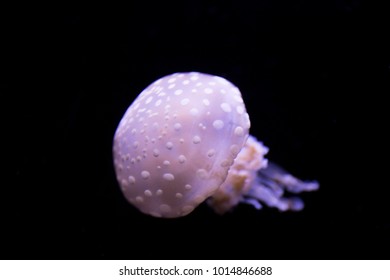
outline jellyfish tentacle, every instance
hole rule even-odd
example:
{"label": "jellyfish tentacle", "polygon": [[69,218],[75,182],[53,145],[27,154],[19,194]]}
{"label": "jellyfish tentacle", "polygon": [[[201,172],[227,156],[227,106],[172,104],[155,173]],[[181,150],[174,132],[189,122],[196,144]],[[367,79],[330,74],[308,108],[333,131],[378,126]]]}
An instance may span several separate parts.
{"label": "jellyfish tentacle", "polygon": [[254,198],[248,197],[243,197],[241,200],[241,202],[252,206],[256,209],[259,210],[263,208],[262,204],[258,201],[259,200]]}
{"label": "jellyfish tentacle", "polygon": [[319,188],[318,182],[314,181],[303,181],[295,177],[276,164],[268,161],[264,156],[268,153],[268,148],[266,147],[254,137],[250,135],[245,145],[236,158],[234,163],[230,169],[227,178],[217,191],[209,200],[209,204],[217,213],[222,214],[230,210],[239,203],[244,203],[252,206],[257,209],[261,209],[263,205],[276,208],[281,211],[301,211],[304,207],[304,203],[299,197],[295,196],[291,197],[285,194],[296,194],[305,191],[313,191]]}
{"label": "jellyfish tentacle", "polygon": [[265,146],[254,137],[250,135],[249,136],[246,143],[235,159],[233,164],[230,168],[226,179],[212,196],[208,200],[209,205],[217,214],[224,214],[232,209],[241,202],[253,205],[257,209],[261,209],[262,207],[259,200],[258,203],[251,199],[248,200],[244,197],[248,192],[256,179],[257,173],[258,170],[267,166],[267,160],[263,156],[268,152],[268,148]]}
{"label": "jellyfish tentacle", "polygon": [[269,207],[274,207],[281,211],[289,211],[287,210],[295,211],[299,211],[303,209],[304,205],[302,200],[298,197],[288,197],[290,198],[283,197],[283,194],[274,192],[273,190],[265,185],[257,184],[252,186],[252,187],[246,195],[246,200],[245,198],[243,202],[248,204],[253,205],[252,199],[261,201]]}
{"label": "jellyfish tentacle", "polygon": [[305,191],[313,191],[319,189],[319,185],[317,181],[303,181],[297,178],[290,174],[285,170],[273,162],[269,162],[267,168],[259,170],[259,178],[263,178],[268,179],[274,182],[283,188],[292,193],[299,193]]}

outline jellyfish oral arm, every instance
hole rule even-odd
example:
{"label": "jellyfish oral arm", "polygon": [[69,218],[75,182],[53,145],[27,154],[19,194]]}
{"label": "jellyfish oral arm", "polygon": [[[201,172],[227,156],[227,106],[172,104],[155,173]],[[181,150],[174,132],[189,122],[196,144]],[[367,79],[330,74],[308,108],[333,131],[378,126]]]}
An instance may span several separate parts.
{"label": "jellyfish oral arm", "polygon": [[319,183],[316,181],[303,181],[295,177],[279,166],[277,164],[270,162],[267,167],[267,168],[260,170],[259,175],[259,180],[263,179],[265,184],[273,182],[273,184],[279,185],[289,192],[294,193],[299,193],[305,191],[314,191],[319,189]]}
{"label": "jellyfish oral arm", "polygon": [[306,191],[313,191],[319,188],[318,182],[314,181],[305,182],[295,177],[274,163],[267,161],[264,157],[269,150],[253,136],[249,136],[245,146],[238,155],[233,165],[229,171],[227,178],[216,193],[209,199],[209,204],[218,214],[223,214],[231,209],[239,203],[243,203],[251,205],[257,209],[262,209],[262,204],[276,208],[281,211],[301,211],[304,207],[304,203],[299,197],[295,196],[284,197],[288,193],[297,194]]}

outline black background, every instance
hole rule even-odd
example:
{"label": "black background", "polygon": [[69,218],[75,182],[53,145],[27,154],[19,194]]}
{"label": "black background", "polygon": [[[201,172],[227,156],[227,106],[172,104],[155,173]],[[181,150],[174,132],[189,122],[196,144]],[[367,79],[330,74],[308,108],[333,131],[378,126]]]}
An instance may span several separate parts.
{"label": "black background", "polygon": [[[0,258],[7,259],[227,259],[388,259],[390,228],[386,181],[377,184],[374,179],[382,175],[379,161],[366,160],[367,153],[383,157],[370,143],[378,144],[375,125],[385,131],[387,127],[379,123],[384,119],[384,105],[372,101],[389,92],[388,20],[384,7],[369,7],[362,1],[266,1],[182,1],[178,3],[163,1],[134,1],[119,12],[108,12],[106,7],[90,7],[83,12],[46,11],[4,13],[2,20],[2,95],[3,148],[4,162],[1,201],[1,241]],[[203,204],[187,217],[176,219],[158,219],[143,215],[125,201],[116,182],[111,155],[112,139],[117,125],[128,106],[145,87],[158,78],[176,72],[197,71],[225,77],[240,88],[252,122],[251,133],[270,147],[269,159],[278,163],[302,179],[316,179],[321,183],[319,191],[302,195],[306,204],[304,211],[295,213],[281,213],[274,209],[257,210],[242,204],[231,213],[220,217]]]}

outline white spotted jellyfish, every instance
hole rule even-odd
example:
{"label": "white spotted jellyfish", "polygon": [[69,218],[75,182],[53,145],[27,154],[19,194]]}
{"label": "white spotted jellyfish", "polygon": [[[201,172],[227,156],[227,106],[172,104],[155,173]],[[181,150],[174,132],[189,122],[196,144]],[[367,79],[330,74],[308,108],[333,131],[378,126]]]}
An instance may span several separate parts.
{"label": "white spotted jellyfish", "polygon": [[299,180],[265,158],[268,148],[249,134],[250,120],[239,89],[224,78],[203,73],[191,72],[168,75],[154,82],[145,89],[127,109],[116,130],[113,142],[113,154],[115,173],[121,189],[126,199],[143,213],[156,217],[173,218],[189,215],[199,204],[205,201],[219,214],[224,214],[240,203],[247,203],[258,209],[262,208],[262,204],[284,211],[289,210],[300,211],[304,205],[299,197],[285,197],[285,192],[294,193],[316,190],[320,187],[316,181],[306,182]]}

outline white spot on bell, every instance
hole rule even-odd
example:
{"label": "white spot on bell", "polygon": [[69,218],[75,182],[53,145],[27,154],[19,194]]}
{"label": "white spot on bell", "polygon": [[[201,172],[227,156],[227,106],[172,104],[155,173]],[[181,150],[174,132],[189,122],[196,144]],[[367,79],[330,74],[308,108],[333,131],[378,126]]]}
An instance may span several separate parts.
{"label": "white spot on bell", "polygon": [[148,179],[150,176],[150,172],[144,170],[144,171],[141,172],[141,177],[144,179]]}
{"label": "white spot on bell", "polygon": [[169,205],[165,204],[161,204],[160,207],[160,209],[161,211],[166,213],[171,211],[171,207]]}
{"label": "white spot on bell", "polygon": [[194,207],[190,205],[187,205],[182,207],[183,214],[186,214],[192,212],[194,209]]}
{"label": "white spot on bell", "polygon": [[185,99],[182,99],[180,103],[182,103],[180,104],[184,106],[188,104],[190,100],[187,98],[183,98]]}
{"label": "white spot on bell", "polygon": [[219,106],[221,106],[221,108],[223,111],[228,113],[231,112],[231,108],[230,104],[226,103],[223,103]]}
{"label": "white spot on bell", "polygon": [[175,197],[179,199],[183,198],[183,195],[181,193],[177,193],[176,192]]}
{"label": "white spot on bell", "polygon": [[209,157],[213,157],[215,154],[215,150],[214,149],[210,149],[207,153],[208,158]]}
{"label": "white spot on bell", "polygon": [[157,196],[161,196],[163,192],[161,189],[158,189],[156,192],[156,194]]}
{"label": "white spot on bell", "polygon": [[213,90],[211,88],[207,88],[203,91],[207,94],[209,94],[213,93]]}
{"label": "white spot on bell", "polygon": [[234,133],[236,136],[240,137],[244,135],[244,129],[240,126],[239,126],[235,128]]}
{"label": "white spot on bell", "polygon": [[215,120],[213,123],[213,127],[218,130],[222,129],[224,126],[224,122],[221,120]]}
{"label": "white spot on bell", "polygon": [[194,116],[198,114],[198,109],[194,108],[193,107],[190,111],[190,113],[193,117]]}
{"label": "white spot on bell", "polygon": [[196,173],[197,176],[201,179],[206,179],[207,177],[207,171],[204,169],[198,169]]}
{"label": "white spot on bell", "polygon": [[150,98],[149,96],[145,102],[145,104],[147,104],[151,102],[153,98],[153,97],[150,96]]}
{"label": "white spot on bell", "polygon": [[135,184],[136,181],[134,176],[130,176],[129,175],[128,180],[130,184]]}
{"label": "white spot on bell", "polygon": [[169,173],[165,173],[164,175],[163,173],[163,179],[167,180],[168,181],[173,181],[175,178],[173,174]]}
{"label": "white spot on bell", "polygon": [[183,90],[179,89],[177,90],[173,93],[177,96],[181,95],[183,92]]}
{"label": "white spot on bell", "polygon": [[181,129],[182,125],[179,123],[175,123],[174,125],[174,129],[177,131],[179,131]]}
{"label": "white spot on bell", "polygon": [[186,159],[187,158],[183,155],[180,155],[178,158],[179,163],[183,164],[184,162],[185,164]]}
{"label": "white spot on bell", "polygon": [[244,113],[244,108],[241,106],[237,106],[236,109],[237,113],[241,115],[242,114]]}
{"label": "white spot on bell", "polygon": [[195,136],[194,136],[192,140],[194,144],[199,144],[201,142],[201,138],[197,135]]}
{"label": "white spot on bell", "polygon": [[169,150],[171,150],[173,147],[173,143],[171,142],[167,142],[166,144],[166,148]]}

